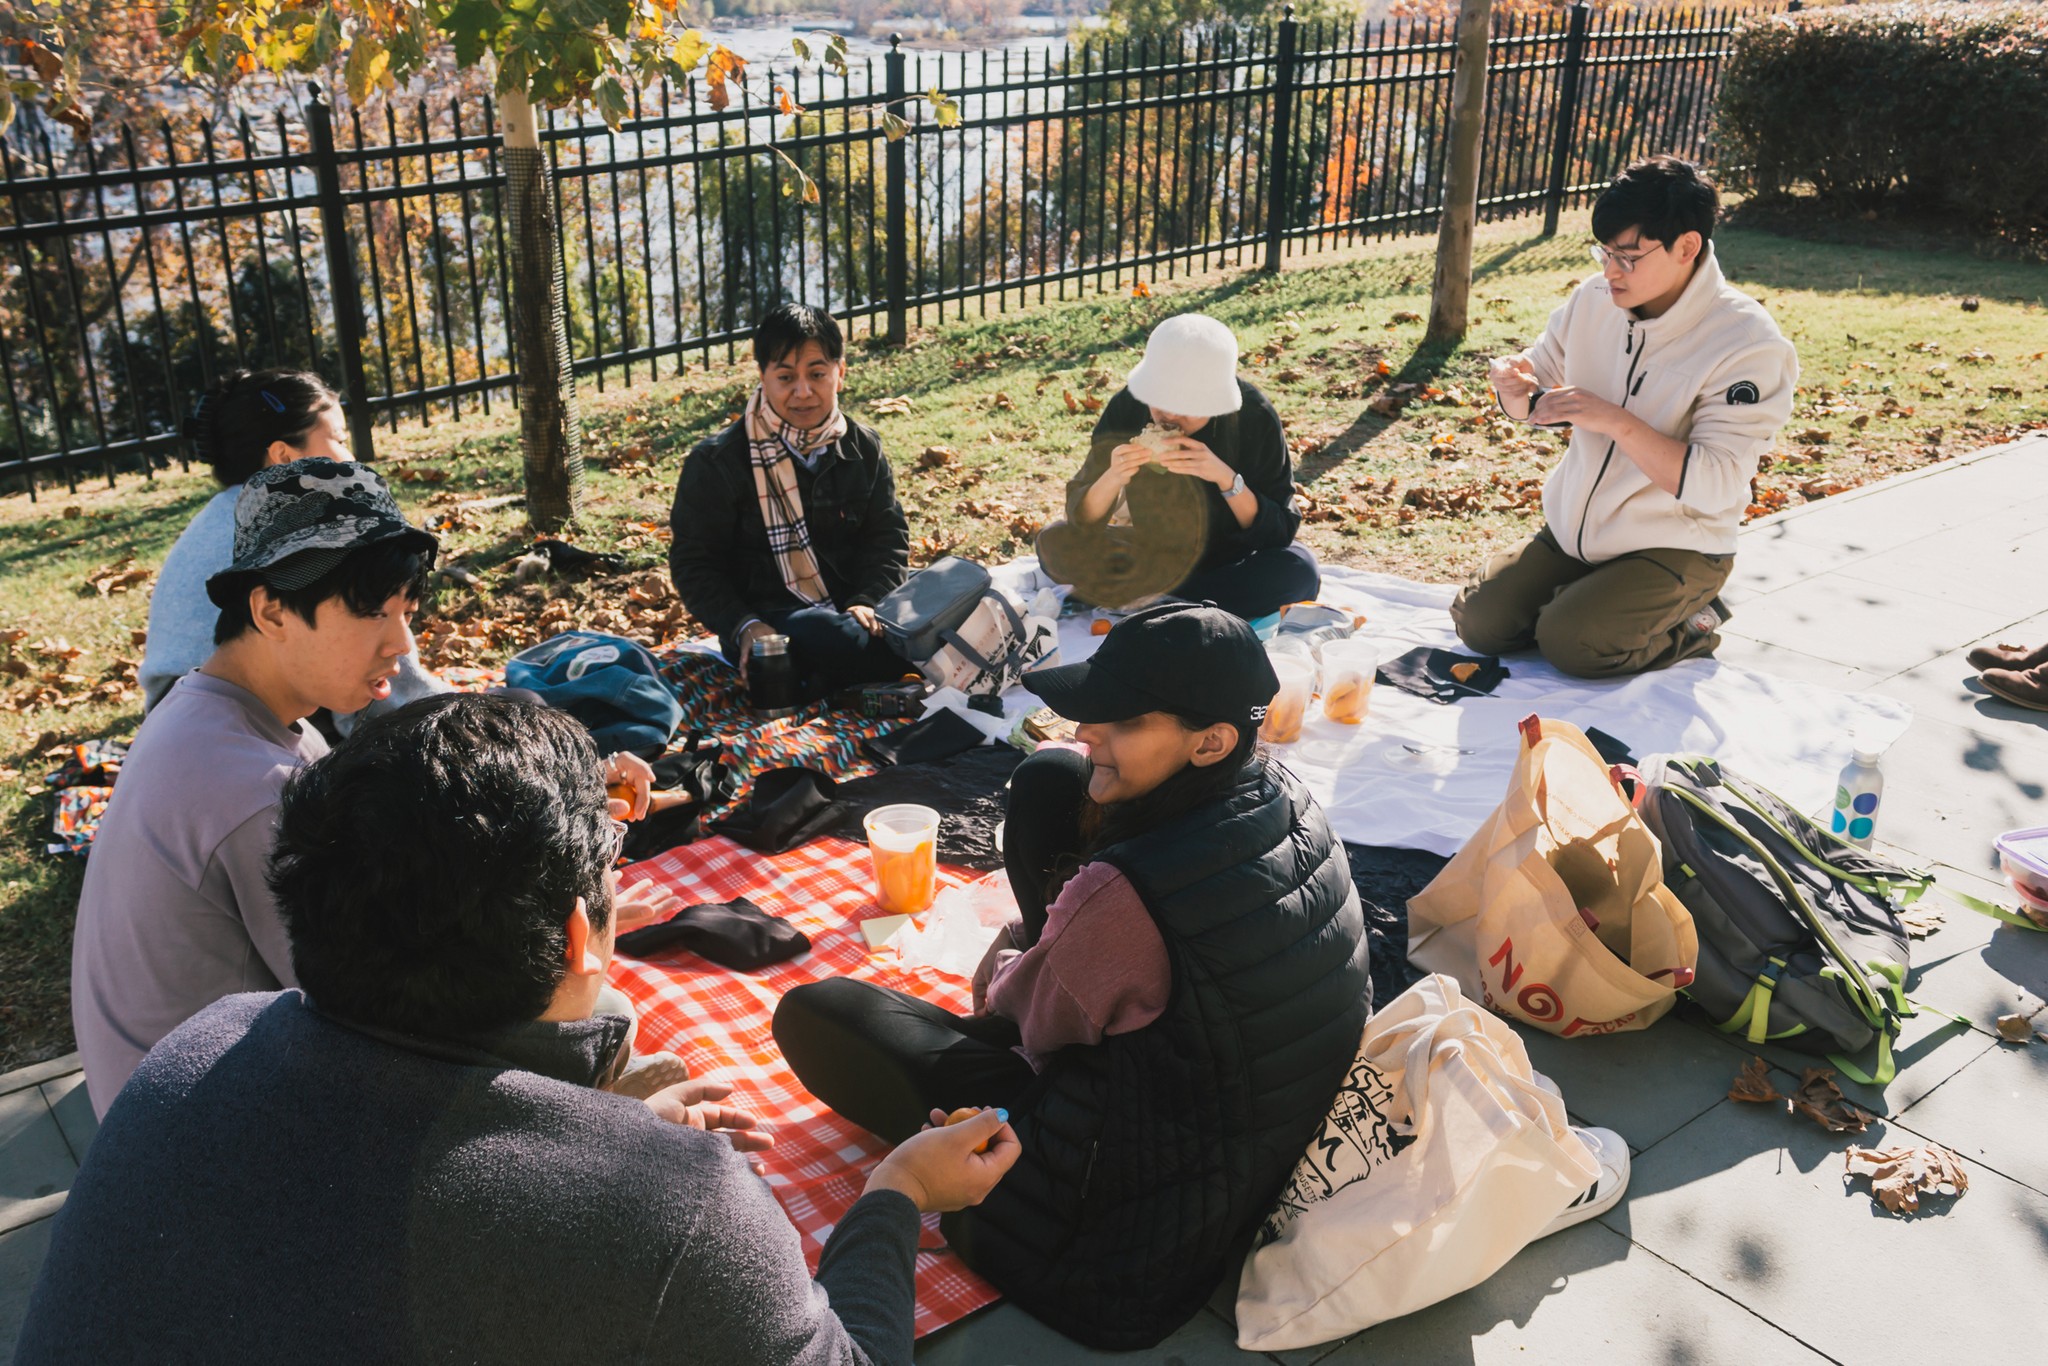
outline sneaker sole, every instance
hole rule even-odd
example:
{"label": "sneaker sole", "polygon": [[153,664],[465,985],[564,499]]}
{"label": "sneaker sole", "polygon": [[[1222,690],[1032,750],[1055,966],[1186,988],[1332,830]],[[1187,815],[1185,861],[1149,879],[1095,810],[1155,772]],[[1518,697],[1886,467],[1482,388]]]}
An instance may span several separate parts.
{"label": "sneaker sole", "polygon": [[2008,692],[1997,682],[1980,675],[1980,680],[1988,691],[2014,705],[2032,710],[2048,712],[2048,702],[2032,700]]}

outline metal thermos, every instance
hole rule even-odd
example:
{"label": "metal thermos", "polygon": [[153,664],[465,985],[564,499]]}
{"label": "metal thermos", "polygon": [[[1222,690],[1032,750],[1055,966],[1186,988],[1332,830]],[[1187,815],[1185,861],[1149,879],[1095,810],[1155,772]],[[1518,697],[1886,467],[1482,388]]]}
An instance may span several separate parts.
{"label": "metal thermos", "polygon": [[794,660],[788,653],[788,637],[779,633],[758,637],[751,643],[747,677],[750,706],[754,714],[771,719],[793,715],[798,709],[797,685]]}

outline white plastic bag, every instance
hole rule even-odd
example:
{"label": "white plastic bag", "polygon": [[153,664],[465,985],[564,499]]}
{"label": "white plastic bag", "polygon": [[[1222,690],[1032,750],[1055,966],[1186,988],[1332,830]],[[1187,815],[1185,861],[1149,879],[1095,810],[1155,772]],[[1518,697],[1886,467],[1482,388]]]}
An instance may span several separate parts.
{"label": "white plastic bag", "polygon": [[975,882],[942,890],[925,913],[899,931],[891,941],[898,954],[899,965],[906,969],[926,967],[970,980],[999,930],[1019,915],[1006,872],[998,869]]}
{"label": "white plastic bag", "polygon": [[1599,1164],[1570,1126],[1557,1089],[1532,1071],[1521,1039],[1500,1019],[1464,997],[1452,977],[1433,974],[1414,985],[1368,1020],[1354,1067],[1244,1265],[1237,1302],[1238,1347],[1268,1352],[1323,1343],[1427,1306],[1486,1280],[1600,1177]]}

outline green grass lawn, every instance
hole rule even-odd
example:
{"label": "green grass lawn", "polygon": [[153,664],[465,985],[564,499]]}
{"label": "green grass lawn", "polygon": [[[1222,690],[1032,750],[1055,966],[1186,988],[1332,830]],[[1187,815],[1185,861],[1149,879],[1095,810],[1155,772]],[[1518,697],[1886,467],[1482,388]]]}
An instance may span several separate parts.
{"label": "green grass lawn", "polygon": [[[1484,552],[1534,529],[1536,484],[1555,459],[1562,439],[1498,419],[1483,379],[1486,358],[1527,343],[1589,265],[1583,214],[1545,241],[1527,220],[1481,230],[1471,335],[1447,353],[1420,349],[1434,245],[1415,238],[1293,263],[1276,278],[1245,271],[1156,284],[1145,299],[1120,290],[1006,314],[926,323],[901,353],[856,346],[847,407],[882,431],[897,467],[919,559],[950,551],[993,560],[1023,552],[1083,457],[1093,414],[1139,357],[1150,325],[1175,311],[1209,311],[1237,330],[1249,374],[1288,420],[1308,515],[1303,537],[1327,560],[1427,578],[1462,577]],[[1763,508],[1794,504],[1994,443],[2048,416],[2048,265],[1983,260],[1964,252],[1820,243],[1731,228],[1717,242],[1725,270],[1777,316],[1800,350],[1804,380],[1796,413],[1759,484]],[[0,1070],[69,1050],[68,944],[81,864],[47,857],[49,743],[132,734],[140,702],[120,681],[147,616],[146,584],[103,596],[88,580],[126,555],[152,569],[214,488],[202,471],[43,495],[0,495],[0,641],[0,718]],[[572,540],[628,556],[631,574],[583,583],[517,588],[508,567],[530,538],[518,507],[463,508],[462,503],[519,491],[516,422],[508,408],[378,436],[378,452],[411,512],[444,522],[445,561],[474,570],[482,588],[444,587],[424,623],[422,651],[434,666],[497,662],[518,646],[574,624],[661,638],[689,628],[666,591],[664,525],[677,464],[690,444],[738,413],[751,371],[719,364],[676,378],[583,396],[590,505]]]}

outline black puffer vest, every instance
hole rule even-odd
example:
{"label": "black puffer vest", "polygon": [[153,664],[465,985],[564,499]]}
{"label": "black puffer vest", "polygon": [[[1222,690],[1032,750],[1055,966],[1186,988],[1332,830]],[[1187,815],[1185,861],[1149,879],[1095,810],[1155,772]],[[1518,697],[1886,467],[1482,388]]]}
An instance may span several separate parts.
{"label": "black puffer vest", "polygon": [[1141,1029],[1061,1051],[1010,1108],[1024,1154],[982,1205],[945,1217],[947,1239],[968,1263],[1027,1311],[1081,1343],[1109,1349],[1149,1348],[1189,1319],[1217,1284],[1231,1244],[1263,1220],[1324,1116],[1354,1056],[1371,1005],[1367,939],[1344,851],[1304,786],[1283,768],[1258,762],[1230,794],[1158,830],[1111,847],[1100,856],[1128,876],[1161,930],[1172,971],[1172,994],[1160,1019]]}

